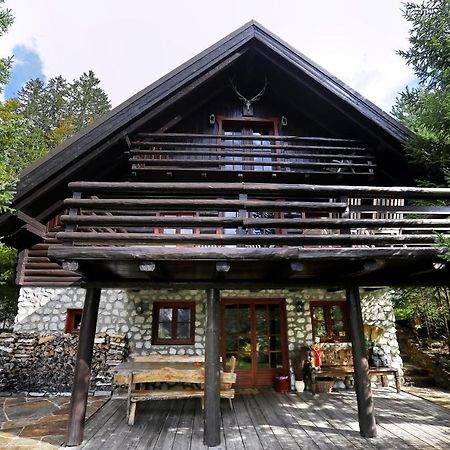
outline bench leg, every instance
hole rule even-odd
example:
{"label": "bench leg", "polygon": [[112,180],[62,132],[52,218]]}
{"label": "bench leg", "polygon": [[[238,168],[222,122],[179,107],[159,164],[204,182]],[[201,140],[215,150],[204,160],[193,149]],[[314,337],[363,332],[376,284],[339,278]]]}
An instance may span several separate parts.
{"label": "bench leg", "polygon": [[381,375],[380,377],[381,379],[382,387],[386,387],[388,386],[388,382],[387,377],[386,375]]}
{"label": "bench leg", "polygon": [[396,387],[397,393],[400,393],[401,389],[401,385],[400,378],[398,372],[397,372],[394,374]]}
{"label": "bench leg", "polygon": [[130,406],[130,409],[128,417],[128,425],[132,426],[133,425],[134,425],[135,420],[136,408],[137,404],[136,402],[132,402]]}
{"label": "bench leg", "polygon": [[311,380],[311,391],[313,395],[316,395],[316,381],[314,377],[312,377]]}
{"label": "bench leg", "polygon": [[350,378],[349,376],[345,376],[344,379],[345,389],[348,390],[350,389]]}

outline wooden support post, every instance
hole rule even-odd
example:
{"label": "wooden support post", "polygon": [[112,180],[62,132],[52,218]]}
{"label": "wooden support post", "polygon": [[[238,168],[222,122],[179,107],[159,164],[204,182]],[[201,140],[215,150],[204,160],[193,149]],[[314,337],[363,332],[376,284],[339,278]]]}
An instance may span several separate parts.
{"label": "wooden support post", "polygon": [[66,446],[77,446],[81,444],[83,440],[85,418],[88,392],[90,382],[92,358],[98,311],[101,293],[101,288],[89,288],[86,292],[81,324],[74,378],[71,398],[69,419],[67,427]]}
{"label": "wooden support post", "polygon": [[366,350],[360,301],[359,288],[355,285],[351,285],[346,288],[346,294],[349,310],[349,314],[351,333],[354,369],[355,387],[357,398],[360,433],[363,437],[375,437],[377,433],[372,394],[370,385],[369,368]]}
{"label": "wooden support post", "polygon": [[205,361],[205,393],[204,430],[204,444],[210,447],[216,446],[220,444],[220,360],[219,349],[220,317],[220,290],[212,288],[206,291],[207,296],[206,309],[206,341],[205,346],[206,350]]}

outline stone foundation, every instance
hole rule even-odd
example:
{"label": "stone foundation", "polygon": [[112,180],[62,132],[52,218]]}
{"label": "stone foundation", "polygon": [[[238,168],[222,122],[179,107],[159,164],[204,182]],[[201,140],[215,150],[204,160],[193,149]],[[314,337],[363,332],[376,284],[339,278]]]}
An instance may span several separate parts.
{"label": "stone foundation", "polygon": [[[102,291],[97,326],[97,333],[114,334],[118,333],[126,335],[131,355],[159,354],[198,355],[204,354],[205,335],[205,290],[122,290],[106,289]],[[82,308],[86,291],[76,288],[57,289],[34,287],[21,288],[16,320],[14,328],[15,332],[38,332],[42,334],[64,333],[67,308]],[[294,381],[292,362],[299,348],[313,343],[312,328],[309,301],[345,300],[345,292],[341,291],[329,292],[323,289],[283,290],[255,290],[221,290],[221,298],[285,298],[286,308],[287,342],[290,359],[291,380]],[[193,345],[153,345],[152,338],[153,301],[195,301],[195,340]],[[395,334],[395,321],[389,292],[380,290],[370,294],[363,295],[361,300],[364,323],[382,327],[384,331],[380,344],[385,351],[392,366],[401,369],[402,364]]]}

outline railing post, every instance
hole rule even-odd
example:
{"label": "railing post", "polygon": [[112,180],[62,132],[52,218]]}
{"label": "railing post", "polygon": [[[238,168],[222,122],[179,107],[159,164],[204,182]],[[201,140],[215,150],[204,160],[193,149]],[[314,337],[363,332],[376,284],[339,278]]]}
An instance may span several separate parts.
{"label": "railing post", "polygon": [[206,291],[206,339],[205,346],[206,350],[205,365],[205,400],[204,423],[204,444],[211,447],[216,446],[220,444],[220,358],[219,351],[220,317],[220,290],[211,288]]}
{"label": "railing post", "polygon": [[81,444],[83,439],[87,399],[90,381],[93,349],[101,291],[101,288],[87,288],[82,316],[74,378],[71,397],[69,419],[67,427],[66,446],[77,446]]}
{"label": "railing post", "polygon": [[360,301],[359,288],[355,285],[351,285],[346,288],[346,295],[349,308],[349,317],[351,332],[353,359],[355,379],[355,389],[357,398],[360,433],[363,437],[375,437],[377,433],[372,394],[370,385],[369,370],[364,334],[362,315]]}

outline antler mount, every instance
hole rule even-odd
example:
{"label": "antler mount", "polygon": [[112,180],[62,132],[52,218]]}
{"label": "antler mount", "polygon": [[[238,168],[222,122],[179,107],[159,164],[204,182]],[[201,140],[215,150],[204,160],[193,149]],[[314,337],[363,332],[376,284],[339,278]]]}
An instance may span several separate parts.
{"label": "antler mount", "polygon": [[250,99],[248,99],[238,91],[233,79],[230,79],[230,83],[239,100],[243,101],[243,116],[253,116],[253,104],[261,99],[264,94],[269,83],[266,76],[263,88],[256,95]]}

